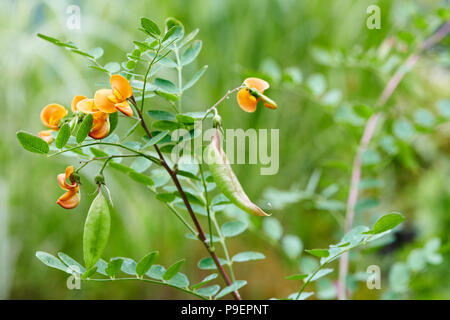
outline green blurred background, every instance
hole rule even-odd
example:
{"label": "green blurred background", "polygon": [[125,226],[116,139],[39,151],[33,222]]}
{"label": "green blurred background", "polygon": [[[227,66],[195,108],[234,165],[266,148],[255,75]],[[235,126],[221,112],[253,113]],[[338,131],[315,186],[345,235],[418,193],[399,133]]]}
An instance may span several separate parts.
{"label": "green blurred background", "polygon": [[[186,69],[190,75],[204,64],[210,67],[198,84],[184,96],[184,111],[202,111],[219,99],[228,89],[236,87],[248,75],[262,75],[272,81],[270,96],[278,102],[278,111],[259,108],[255,114],[246,114],[237,107],[234,96],[219,108],[226,128],[280,128],[280,170],[276,176],[259,176],[259,166],[234,166],[236,173],[252,198],[277,197],[275,189],[284,194],[304,189],[315,169],[321,172],[317,191],[334,184],[339,190],[333,197],[335,206],[328,211],[310,199],[290,203],[274,209],[274,215],[281,223],[285,233],[299,236],[305,248],[321,248],[339,240],[350,175],[349,169],[363,128],[358,115],[341,122],[347,104],[363,103],[372,107],[392,72],[384,70],[371,57],[385,38],[394,34],[413,47],[429,32],[417,27],[416,18],[434,16],[438,8],[448,5],[446,1],[401,1],[350,0],[328,1],[264,0],[76,1],[0,0],[0,65],[2,76],[0,91],[0,299],[160,299],[187,298],[182,292],[140,283],[83,283],[82,290],[68,290],[65,285],[66,275],[41,264],[35,256],[37,249],[53,253],[62,251],[81,261],[83,222],[95,189],[94,184],[84,183],[81,205],[74,211],[63,210],[54,203],[61,193],[55,178],[69,164],[77,164],[74,158],[46,158],[25,152],[16,140],[15,133],[20,128],[34,133],[43,129],[38,116],[43,106],[53,101],[68,106],[73,95],[94,93],[96,82],[105,82],[104,75],[86,67],[86,60],[56,47],[36,37],[37,32],[73,41],[82,48],[103,47],[105,52],[102,62],[124,60],[125,54],[133,49],[132,40],[144,38],[137,29],[142,15],[163,24],[165,18],[171,16],[182,21],[188,32],[199,27],[203,48],[195,64]],[[450,128],[447,120],[425,133],[415,130],[413,139],[400,145],[400,152],[388,155],[379,151],[380,159],[364,169],[364,175],[382,180],[383,188],[364,190],[361,197],[378,201],[376,205],[363,208],[357,218],[358,223],[371,224],[380,213],[398,211],[404,213],[407,219],[398,236],[391,239],[388,249],[358,253],[351,271],[364,271],[370,263],[382,266],[382,291],[365,289],[364,282],[358,283],[355,299],[378,299],[389,287],[388,272],[395,261],[405,261],[410,251],[433,237],[441,238],[443,263],[428,266],[411,279],[410,288],[403,297],[418,299],[450,299],[450,282],[448,248],[450,224]],[[183,271],[194,281],[202,279],[207,273],[196,268],[196,262],[206,254],[197,242],[186,240],[183,228],[169,211],[148,192],[119,174],[108,170],[107,177],[114,201],[111,236],[104,257],[125,256],[138,259],[151,250],[160,250],[160,262],[166,265],[186,255],[188,259]],[[397,119],[414,119],[414,110],[425,109],[439,117],[439,111],[448,110],[449,79],[448,38],[433,53],[423,58],[400,86],[389,106],[381,131],[390,133]],[[244,298],[257,299],[284,297],[298,289],[298,283],[283,279],[287,275],[296,273],[304,255],[291,261],[264,240],[264,233],[258,229],[259,237],[249,232],[228,242],[230,251],[254,250],[265,253],[266,260],[237,265],[235,269],[239,279],[247,279],[250,284],[241,290]],[[336,107],[327,106],[314,96],[314,77],[310,82],[311,92],[304,89],[310,75],[324,79],[326,87],[338,89],[342,96]],[[366,7],[376,3],[381,9],[381,30],[369,30],[366,26]],[[68,5],[78,5],[81,9],[81,30],[69,30],[66,26]],[[284,70],[290,67],[301,69],[304,81],[285,81]],[[328,56],[336,51],[345,55],[344,63],[334,63]],[[335,271],[329,278],[338,278]]]}

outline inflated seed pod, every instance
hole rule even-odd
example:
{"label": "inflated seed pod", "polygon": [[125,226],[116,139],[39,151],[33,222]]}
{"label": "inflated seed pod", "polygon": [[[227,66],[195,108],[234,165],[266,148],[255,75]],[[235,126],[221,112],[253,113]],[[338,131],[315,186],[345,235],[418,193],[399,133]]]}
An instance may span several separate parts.
{"label": "inflated seed pod", "polygon": [[94,266],[100,258],[105,248],[108,241],[111,221],[109,207],[106,200],[100,191],[91,205],[85,222],[83,240],[83,249],[86,268],[88,269]]}
{"label": "inflated seed pod", "polygon": [[266,213],[249,199],[231,168],[230,164],[220,144],[220,137],[217,129],[216,132],[212,139],[210,144],[207,148],[207,161],[212,176],[217,186],[221,191],[231,202],[244,211],[250,214],[258,216],[270,216]]}

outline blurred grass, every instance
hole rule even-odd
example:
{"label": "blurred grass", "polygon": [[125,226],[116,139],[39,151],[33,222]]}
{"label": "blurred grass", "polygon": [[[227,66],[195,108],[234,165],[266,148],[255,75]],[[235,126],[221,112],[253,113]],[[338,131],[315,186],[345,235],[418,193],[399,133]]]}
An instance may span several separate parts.
{"label": "blurred grass", "polygon": [[[131,40],[143,37],[137,30],[140,17],[147,16],[162,24],[169,15],[181,20],[189,31],[200,27],[199,39],[203,39],[203,49],[196,63],[185,71],[191,75],[202,65],[209,64],[208,71],[195,88],[189,91],[183,101],[186,111],[202,111],[219,99],[228,89],[236,87],[249,72],[260,70],[262,64],[270,58],[282,67],[297,66],[307,75],[319,72],[325,74],[329,86],[341,89],[346,99],[374,102],[385,84],[369,70],[350,68],[327,68],[317,63],[311,53],[312,46],[352,51],[357,46],[367,49],[380,43],[395,28],[407,23],[401,18],[410,10],[433,11],[441,1],[361,1],[230,0],[226,1],[177,0],[171,1],[23,1],[3,0],[0,5],[0,40],[2,80],[0,87],[0,196],[8,199],[0,208],[0,298],[22,299],[51,298],[184,298],[183,294],[171,290],[137,283],[85,284],[82,290],[66,290],[66,275],[44,266],[35,258],[35,251],[42,250],[54,253],[61,250],[82,261],[81,241],[84,219],[95,188],[91,183],[82,187],[82,203],[78,209],[69,212],[58,207],[55,202],[61,191],[56,183],[56,177],[73,158],[46,159],[23,151],[15,139],[15,132],[20,129],[36,133],[42,128],[39,119],[40,108],[53,101],[67,106],[75,94],[92,94],[95,89],[94,83],[104,81],[103,75],[87,68],[84,59],[65,52],[37,38],[38,32],[73,41],[83,48],[101,46],[106,50],[102,61],[120,61],[132,47]],[[332,117],[293,89],[274,86],[269,95],[281,106],[275,113],[261,108],[254,114],[243,114],[232,98],[219,108],[226,128],[280,128],[280,170],[276,176],[260,176],[257,166],[235,166],[236,173],[252,198],[259,198],[267,186],[288,190],[294,184],[305,186],[314,168],[322,167],[327,161],[338,160],[350,165],[359,136],[333,121]],[[201,279],[206,273],[195,268],[195,263],[205,255],[198,243],[185,240],[183,229],[165,207],[148,192],[118,174],[108,171],[107,176],[115,204],[110,241],[104,256],[126,256],[138,259],[151,250],[160,250],[161,263],[167,265],[189,252],[185,270],[193,281]],[[434,146],[432,157],[412,171],[396,160],[382,175],[388,186],[380,194],[382,209],[406,212],[409,227],[415,230],[418,242],[436,235],[448,240],[450,197],[449,129],[447,125],[421,144]],[[242,290],[244,298],[260,299],[285,296],[297,289],[296,284],[283,279],[285,275],[297,272],[296,266],[283,261],[277,252],[250,234],[229,241],[231,253],[244,249],[265,252],[266,260],[236,266],[236,273],[251,284]],[[287,232],[300,236],[306,248],[327,246],[342,234],[330,215],[299,203],[275,213]],[[450,294],[444,280],[449,281],[448,259],[436,270],[421,277],[413,295],[417,298],[449,298]],[[448,94],[449,89],[438,85],[449,78],[448,70],[442,70],[443,78],[433,80],[434,76],[426,73],[426,64],[420,64],[416,72],[407,78],[408,84],[437,82],[433,90],[419,91],[420,101],[433,101]],[[350,172],[325,167],[320,184],[324,186],[334,182],[341,186],[339,197],[345,200]],[[382,29],[370,31],[365,27],[366,7],[374,2],[382,8]],[[81,30],[70,30],[66,28],[67,5],[78,4],[81,9]],[[374,261],[401,259],[401,252],[387,257],[373,256]],[[357,297],[369,299],[379,296],[366,290]],[[372,222],[366,214],[364,222]],[[365,267],[370,263],[360,261]]]}

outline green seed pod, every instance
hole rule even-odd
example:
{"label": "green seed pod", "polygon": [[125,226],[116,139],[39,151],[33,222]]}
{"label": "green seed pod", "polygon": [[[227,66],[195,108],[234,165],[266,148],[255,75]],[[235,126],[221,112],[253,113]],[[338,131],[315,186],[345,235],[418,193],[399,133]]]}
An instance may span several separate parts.
{"label": "green seed pod", "polygon": [[239,208],[250,214],[258,216],[270,216],[266,213],[249,199],[248,197],[234,173],[224,152],[221,147],[219,133],[216,129],[216,134],[214,135],[210,144],[207,148],[207,161],[212,176],[217,186],[228,199]]}
{"label": "green seed pod", "polygon": [[94,266],[101,256],[106,246],[109,237],[110,227],[110,216],[109,207],[106,200],[100,191],[92,203],[85,222],[83,240],[83,249],[86,268],[88,269]]}

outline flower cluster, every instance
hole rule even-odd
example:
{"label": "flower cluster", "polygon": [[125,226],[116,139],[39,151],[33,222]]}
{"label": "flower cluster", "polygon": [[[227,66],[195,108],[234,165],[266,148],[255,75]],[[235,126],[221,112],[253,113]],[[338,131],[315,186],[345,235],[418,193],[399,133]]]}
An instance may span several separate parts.
{"label": "flower cluster", "polygon": [[[132,88],[128,80],[120,75],[117,74],[110,77],[111,88],[97,90],[93,99],[82,95],[78,95],[73,98],[71,105],[71,109],[74,115],[78,112],[84,114],[92,114],[93,118],[93,123],[89,134],[92,139],[104,139],[110,132],[109,114],[119,111],[128,116],[134,115],[132,109],[127,100],[133,95]],[[67,116],[68,112],[66,108],[58,104],[53,103],[46,106],[42,111],[40,117],[43,124],[50,129],[39,132],[39,136],[48,143],[53,142],[52,131],[58,131],[61,125],[61,120]]]}
{"label": "flower cluster", "polygon": [[[89,135],[92,139],[102,139],[108,136],[110,129],[109,115],[118,111],[122,112],[125,116],[133,116],[133,111],[127,100],[133,95],[132,87],[127,79],[120,75],[116,74],[110,77],[111,88],[100,89],[96,91],[94,98],[88,98],[82,95],[78,95],[73,98],[71,105],[71,110],[73,114],[72,118],[67,118],[68,111],[64,106],[55,103],[45,106],[41,112],[40,117],[43,124],[50,129],[39,132],[38,136],[50,144],[53,140],[52,132],[57,130],[67,121],[71,121],[75,119],[75,124],[83,119],[83,115],[92,114],[93,120]],[[74,177],[74,168],[71,166],[66,168],[65,174],[59,174],[57,178],[62,189],[66,190],[66,193],[59,198],[57,203],[64,208],[69,209],[75,208],[78,204],[80,200],[79,184]]]}

